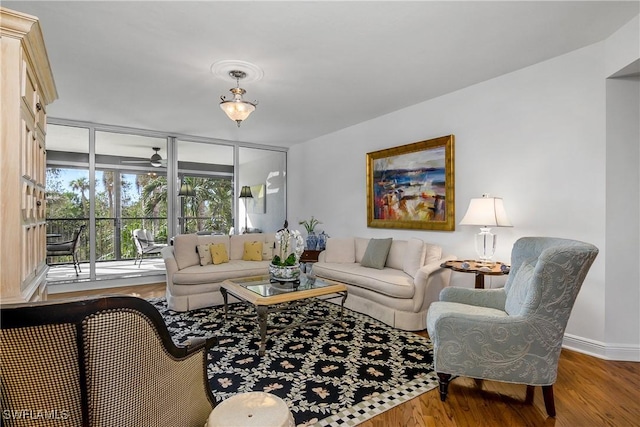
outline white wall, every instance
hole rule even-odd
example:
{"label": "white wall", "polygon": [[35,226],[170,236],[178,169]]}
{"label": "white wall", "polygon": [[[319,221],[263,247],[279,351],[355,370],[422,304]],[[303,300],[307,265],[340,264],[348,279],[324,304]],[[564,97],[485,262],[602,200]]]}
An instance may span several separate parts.
{"label": "white wall", "polygon": [[640,232],[640,129],[638,122],[640,115],[640,77],[607,79],[607,142],[606,163],[607,167],[606,212],[606,265],[605,334],[610,353],[637,352],[640,347],[640,310],[638,310],[640,298],[640,246],[638,237]]}
{"label": "white wall", "polygon": [[[606,79],[607,104],[606,109],[606,127],[607,137],[606,160],[607,170],[606,209],[606,282],[605,319],[606,355],[615,359],[640,360],[640,252],[640,76],[636,73],[640,72],[640,17],[635,18],[605,41],[605,71],[607,76],[614,75],[618,77]],[[625,76],[629,71],[636,75]]]}
{"label": "white wall", "polygon": [[[455,134],[456,224],[460,221],[471,198],[486,192],[503,197],[513,228],[494,229],[500,238],[496,259],[508,261],[512,244],[518,237],[535,235],[574,238],[595,244],[601,251],[589,273],[574,308],[567,331],[576,347],[602,355],[606,346],[605,325],[606,120],[605,59],[604,43],[599,43],[553,59],[292,147],[289,153],[289,217],[291,222],[313,215],[324,223],[323,228],[329,235],[390,236],[401,239],[413,236],[442,245],[446,251],[461,258],[474,257],[472,239],[476,228],[457,226],[454,232],[370,229],[366,225],[366,200],[365,153],[449,134]],[[454,272],[454,285],[472,286],[473,277]],[[491,286],[500,285],[495,279]]]}

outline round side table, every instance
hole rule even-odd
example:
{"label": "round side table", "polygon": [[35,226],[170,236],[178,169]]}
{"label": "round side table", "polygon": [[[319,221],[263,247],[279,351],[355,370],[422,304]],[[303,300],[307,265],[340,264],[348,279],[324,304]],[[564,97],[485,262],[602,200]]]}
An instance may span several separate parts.
{"label": "round side table", "polygon": [[286,403],[280,398],[272,394],[263,392],[248,392],[235,395],[219,403],[212,411],[205,427],[295,427],[295,423],[292,415]]}
{"label": "round side table", "polygon": [[453,261],[448,261],[442,264],[441,267],[451,269],[455,271],[467,273],[475,273],[475,289],[484,289],[484,275],[504,275],[509,274],[509,266],[500,262],[496,262],[489,266],[486,265],[474,260],[457,260]]}

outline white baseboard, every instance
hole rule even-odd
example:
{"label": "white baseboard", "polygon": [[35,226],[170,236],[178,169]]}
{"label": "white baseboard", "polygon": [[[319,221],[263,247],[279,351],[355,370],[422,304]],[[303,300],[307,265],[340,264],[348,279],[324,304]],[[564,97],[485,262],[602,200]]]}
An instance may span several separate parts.
{"label": "white baseboard", "polygon": [[599,358],[608,360],[625,361],[640,362],[640,345],[620,344],[613,343],[606,344],[602,342],[589,339],[569,334],[565,334],[563,341],[563,347],[572,350]]}

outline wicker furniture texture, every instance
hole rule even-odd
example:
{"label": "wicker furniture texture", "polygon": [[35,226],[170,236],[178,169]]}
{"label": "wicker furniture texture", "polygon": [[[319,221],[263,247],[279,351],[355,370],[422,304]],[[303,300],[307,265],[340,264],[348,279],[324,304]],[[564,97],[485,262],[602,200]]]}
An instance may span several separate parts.
{"label": "wicker furniture texture", "polygon": [[215,401],[210,392],[206,372],[206,352],[216,343],[215,338],[195,340],[187,347],[176,347],[159,312],[147,301],[132,297],[101,297],[96,299],[0,306],[1,381],[0,404],[3,410],[3,423],[7,426],[47,425],[46,419],[58,426],[185,426],[202,427],[206,422]]}

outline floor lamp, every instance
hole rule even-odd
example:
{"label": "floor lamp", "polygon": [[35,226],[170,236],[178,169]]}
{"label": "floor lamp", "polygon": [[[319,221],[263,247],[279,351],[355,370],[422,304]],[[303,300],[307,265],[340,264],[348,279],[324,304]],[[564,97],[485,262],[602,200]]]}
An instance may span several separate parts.
{"label": "floor lamp", "polygon": [[250,187],[248,186],[244,186],[241,188],[241,192],[239,198],[244,199],[245,209],[245,226],[244,233],[248,233],[248,210],[247,199],[252,198],[253,198]]}

